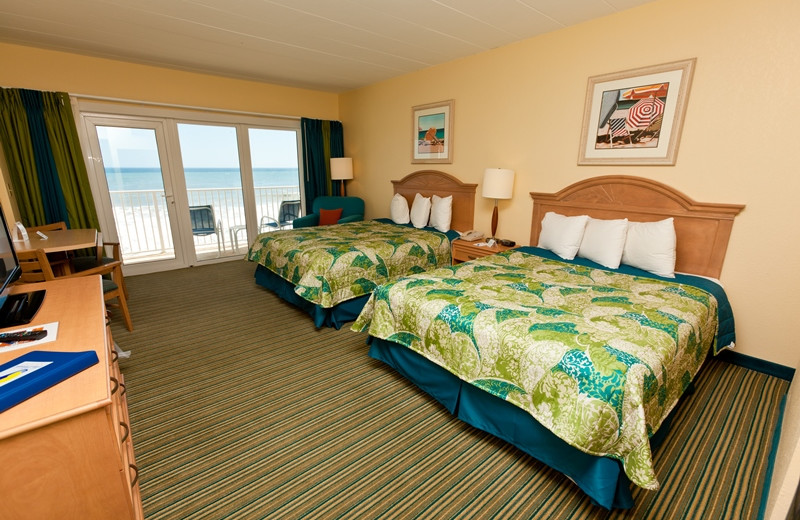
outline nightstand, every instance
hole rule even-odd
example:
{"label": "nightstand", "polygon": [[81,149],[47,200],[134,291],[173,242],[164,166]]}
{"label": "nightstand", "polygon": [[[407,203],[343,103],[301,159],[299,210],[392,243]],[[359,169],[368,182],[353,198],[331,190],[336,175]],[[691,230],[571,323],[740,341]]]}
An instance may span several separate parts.
{"label": "nightstand", "polygon": [[459,239],[452,241],[452,255],[454,264],[476,259],[512,249],[512,247],[502,246],[498,244],[492,247],[474,245],[483,242],[482,240],[472,242]]}

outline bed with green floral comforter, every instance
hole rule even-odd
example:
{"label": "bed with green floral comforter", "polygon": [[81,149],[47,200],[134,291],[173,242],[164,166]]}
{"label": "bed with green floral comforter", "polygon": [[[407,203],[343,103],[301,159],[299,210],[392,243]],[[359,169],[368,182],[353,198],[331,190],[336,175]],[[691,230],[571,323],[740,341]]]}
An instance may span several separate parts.
{"label": "bed with green floral comforter", "polygon": [[585,453],[619,460],[630,481],[649,490],[659,487],[652,463],[649,438],[662,423],[692,380],[715,341],[718,325],[717,300],[712,294],[694,286],[569,263],[516,250],[402,279],[376,289],[352,328],[409,348],[461,379],[523,409],[560,439]]}
{"label": "bed with green floral comforter", "polygon": [[247,259],[264,267],[294,285],[294,292],[305,300],[325,308],[331,308],[342,302],[370,294],[375,287],[401,276],[418,273],[437,267],[451,265],[451,236],[427,228],[421,229],[376,221],[364,221],[328,226],[321,226],[263,233],[259,235],[249,249]]}

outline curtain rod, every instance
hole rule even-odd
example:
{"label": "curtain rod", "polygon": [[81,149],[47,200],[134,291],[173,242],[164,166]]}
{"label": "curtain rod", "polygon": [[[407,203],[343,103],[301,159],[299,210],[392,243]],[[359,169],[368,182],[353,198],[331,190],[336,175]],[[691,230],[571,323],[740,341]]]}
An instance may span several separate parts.
{"label": "curtain rod", "polygon": [[228,114],[245,115],[263,117],[267,117],[290,120],[300,120],[302,117],[254,112],[223,109],[166,103],[145,101],[111,97],[71,93],[70,96],[81,99],[140,105],[169,108],[209,112],[215,112]]}

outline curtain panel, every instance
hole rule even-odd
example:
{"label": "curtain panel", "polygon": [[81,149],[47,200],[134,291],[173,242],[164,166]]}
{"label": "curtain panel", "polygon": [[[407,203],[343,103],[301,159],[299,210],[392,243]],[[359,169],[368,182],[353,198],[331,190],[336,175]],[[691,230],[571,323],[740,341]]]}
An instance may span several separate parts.
{"label": "curtain panel", "polygon": [[11,184],[22,222],[28,227],[63,221],[71,228],[100,228],[68,94],[56,92],[45,92],[23,89],[0,89],[0,139],[7,162]]}
{"label": "curtain panel", "polygon": [[312,205],[315,198],[326,195],[341,195],[339,183],[332,183],[330,176],[330,158],[344,157],[343,138],[343,127],[342,122],[301,118],[301,131],[303,142],[304,181],[305,203],[304,214],[309,214],[312,209]]}

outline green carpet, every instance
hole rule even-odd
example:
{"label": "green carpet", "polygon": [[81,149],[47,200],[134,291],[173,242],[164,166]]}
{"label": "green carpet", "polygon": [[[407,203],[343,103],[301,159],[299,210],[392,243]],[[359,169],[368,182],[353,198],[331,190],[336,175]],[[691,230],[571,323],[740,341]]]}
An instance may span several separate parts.
{"label": "green carpet", "polygon": [[566,478],[510,446],[453,418],[437,403],[386,366],[368,357],[365,336],[348,330],[315,329],[309,317],[254,284],[254,265],[238,261],[127,278],[134,332],[126,331],[118,315],[111,320],[115,341],[132,356],[120,362],[127,384],[133,437],[146,519],[223,518],[477,518],[595,519],[618,518],[665,519],[748,519],[757,517],[779,401],[789,386],[786,381],[716,360],[707,362],[696,380],[698,390],[679,407],[671,433],[655,454],[655,466],[662,488],[656,492],[634,489],[635,509],[609,512],[596,507]]}

